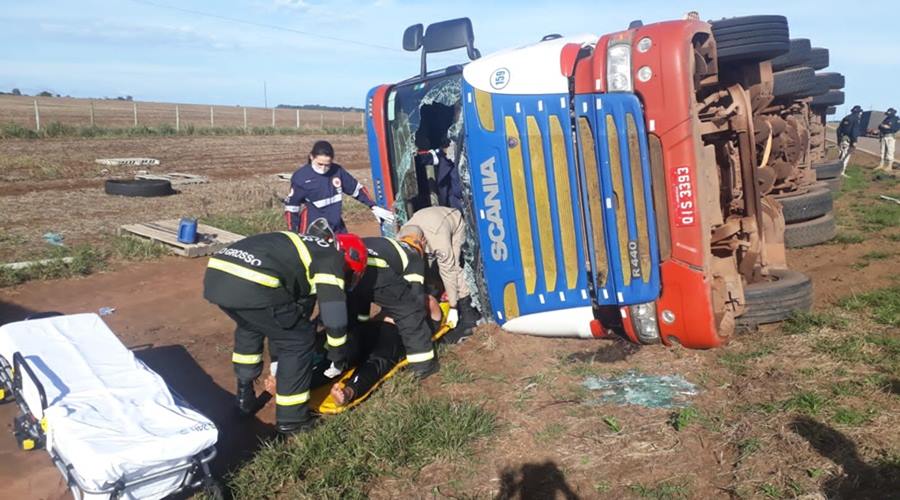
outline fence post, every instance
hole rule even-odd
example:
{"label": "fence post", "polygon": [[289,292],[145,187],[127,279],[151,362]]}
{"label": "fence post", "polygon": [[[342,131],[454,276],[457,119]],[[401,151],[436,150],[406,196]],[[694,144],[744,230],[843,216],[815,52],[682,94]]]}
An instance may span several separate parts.
{"label": "fence post", "polygon": [[94,105],[93,101],[90,101],[90,127],[93,128],[95,127],[95,112]]}
{"label": "fence post", "polygon": [[345,120],[346,116],[346,114],[345,113],[341,113],[341,116],[342,128],[346,126]]}
{"label": "fence post", "polygon": [[275,108],[272,108],[272,120],[271,124],[272,128],[275,128]]}
{"label": "fence post", "polygon": [[320,129],[323,130],[324,130],[324,113],[320,112]]}
{"label": "fence post", "polygon": [[137,127],[138,125],[137,102],[133,102],[133,115],[134,119],[133,124],[134,122],[134,127]]}
{"label": "fence post", "polygon": [[247,130],[247,109],[245,106],[243,109],[243,128],[246,133]]}
{"label": "fence post", "polygon": [[299,107],[296,111],[296,128],[299,129],[300,127],[300,112]]}
{"label": "fence post", "polygon": [[214,111],[212,106],[210,106],[210,127],[213,128],[214,128]]}
{"label": "fence post", "polygon": [[175,126],[176,128],[176,132],[180,132],[180,114],[179,105],[175,104],[175,114],[176,122]]}
{"label": "fence post", "polygon": [[365,129],[365,113],[361,113],[360,126],[364,131]]}
{"label": "fence post", "polygon": [[40,121],[39,108],[37,100],[36,99],[32,102],[34,103],[35,121],[36,127],[36,131],[39,132],[40,130]]}

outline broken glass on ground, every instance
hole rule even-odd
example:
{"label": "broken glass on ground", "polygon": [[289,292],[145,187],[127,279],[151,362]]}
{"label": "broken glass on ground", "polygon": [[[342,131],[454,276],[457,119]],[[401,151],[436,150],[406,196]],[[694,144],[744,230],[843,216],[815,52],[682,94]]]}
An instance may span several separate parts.
{"label": "broken glass on ground", "polygon": [[637,405],[652,408],[675,408],[688,406],[690,397],[699,393],[697,387],[679,375],[654,375],[644,374],[636,370],[629,370],[622,374],[605,378],[600,376],[589,376],[583,380],[582,385],[591,391],[597,391],[601,394],[598,399],[588,400],[587,404],[612,403],[622,405]]}

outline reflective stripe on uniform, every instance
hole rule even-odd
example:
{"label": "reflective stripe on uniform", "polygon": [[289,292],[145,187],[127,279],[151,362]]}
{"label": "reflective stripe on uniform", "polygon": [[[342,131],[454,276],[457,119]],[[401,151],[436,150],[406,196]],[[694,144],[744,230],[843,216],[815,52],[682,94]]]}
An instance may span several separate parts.
{"label": "reflective stripe on uniform", "polygon": [[315,201],[312,202],[315,207],[322,208],[342,201],[342,194],[337,194],[333,196],[328,198]]}
{"label": "reflective stripe on uniform", "polygon": [[327,341],[328,346],[335,347],[339,347],[343,345],[347,342],[347,336],[345,335],[341,337],[335,338],[326,335]]}
{"label": "reflective stripe on uniform", "polygon": [[318,273],[312,277],[312,282],[316,284],[328,284],[337,286],[343,289],[345,285],[344,280],[332,274]]}
{"label": "reflective stripe on uniform", "polygon": [[280,279],[236,264],[215,258],[209,258],[208,268],[219,270],[240,278],[271,288],[278,288],[281,284]]}
{"label": "reflective stripe on uniform", "polygon": [[301,393],[289,395],[276,394],[276,405],[285,406],[292,406],[301,404],[306,403],[309,399],[310,395],[309,390]]}
{"label": "reflective stripe on uniform", "polygon": [[354,198],[356,198],[359,194],[361,191],[363,187],[361,183],[357,182],[357,185],[352,195],[350,195]]}
{"label": "reflective stripe on uniform", "polygon": [[388,268],[389,264],[384,259],[373,257],[367,257],[367,265],[371,267],[384,268]]}
{"label": "reflective stripe on uniform", "polygon": [[284,205],[284,211],[286,212],[295,213],[299,213],[301,208],[299,205]]}
{"label": "reflective stripe on uniform", "polygon": [[357,320],[362,322],[369,321],[370,319],[370,315],[366,314],[358,314],[357,316]]}
{"label": "reflective stripe on uniform", "polygon": [[262,362],[262,354],[248,354],[232,353],[232,362],[238,364],[258,364]]}
{"label": "reflective stripe on uniform", "polygon": [[418,274],[409,274],[404,276],[404,279],[410,282],[424,284],[424,278],[422,275]]}
{"label": "reflective stripe on uniform", "polygon": [[295,233],[288,231],[282,231],[281,233],[287,236],[293,243],[298,253],[299,258],[305,268],[306,278],[310,288],[310,295],[315,294],[315,284],[312,280],[310,274],[311,256],[307,247],[300,237]]}
{"label": "reflective stripe on uniform", "polygon": [[400,257],[402,264],[402,269],[405,271],[409,264],[408,259],[408,255],[398,242],[390,238],[386,239],[394,246],[398,253]]}
{"label": "reflective stripe on uniform", "polygon": [[410,363],[416,363],[428,361],[434,358],[434,352],[435,351],[431,350],[423,353],[411,354],[407,354],[407,361]]}

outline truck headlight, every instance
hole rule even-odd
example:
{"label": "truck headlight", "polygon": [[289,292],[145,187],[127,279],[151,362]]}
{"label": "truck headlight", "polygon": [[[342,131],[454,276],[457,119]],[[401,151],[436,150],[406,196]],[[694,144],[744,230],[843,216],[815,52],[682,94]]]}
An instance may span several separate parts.
{"label": "truck headlight", "polygon": [[629,92],[633,91],[632,73],[631,66],[631,47],[630,43],[615,43],[610,45],[607,50],[607,74],[608,90],[612,92]]}
{"label": "truck headlight", "polygon": [[657,343],[660,339],[656,313],[656,306],[655,301],[629,306],[631,319],[634,330],[639,340],[643,343]]}

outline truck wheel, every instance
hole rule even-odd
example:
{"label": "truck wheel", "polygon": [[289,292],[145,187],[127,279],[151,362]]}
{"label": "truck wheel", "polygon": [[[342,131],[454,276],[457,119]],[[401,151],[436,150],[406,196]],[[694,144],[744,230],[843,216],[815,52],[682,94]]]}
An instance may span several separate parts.
{"label": "truck wheel", "polygon": [[133,197],[152,197],[165,196],[174,194],[172,187],[171,182],[166,180],[146,180],[124,179],[113,179],[105,181],[105,191],[107,194]]}
{"label": "truck wheel", "polygon": [[795,95],[809,95],[815,84],[815,73],[812,68],[804,67],[798,67],[774,73],[773,94],[777,97]]}
{"label": "truck wheel", "polygon": [[825,110],[825,115],[832,115],[836,114],[837,109],[836,106],[828,106]]}
{"label": "truck wheel", "polygon": [[829,66],[829,53],[828,49],[822,48],[812,48],[808,59],[807,66],[811,67],[816,70],[822,70]]}
{"label": "truck wheel", "polygon": [[745,287],[744,292],[746,304],[745,312],[737,318],[737,325],[742,326],[753,326],[781,321],[787,318],[796,311],[808,311],[812,304],[812,283],[809,277],[799,272],[791,270],[774,270],[768,280],[749,284]]}
{"label": "truck wheel", "polygon": [[835,106],[843,104],[845,100],[844,92],[839,90],[830,90],[828,93],[814,97],[811,102],[811,105],[816,106]]}
{"label": "truck wheel", "polygon": [[833,199],[831,191],[825,186],[820,186],[816,185],[808,191],[800,194],[782,197],[776,197],[783,207],[783,213],[785,221],[788,224],[810,220],[827,214],[833,210]]}
{"label": "truck wheel", "polygon": [[836,225],[833,213],[829,213],[820,217],[810,220],[796,223],[786,224],[784,236],[785,244],[786,248],[799,248],[813,246],[831,240],[836,234]]}
{"label": "truck wheel", "polygon": [[836,178],[840,175],[842,168],[842,163],[839,159],[825,162],[813,164],[812,166],[816,174],[817,180],[826,180]]}
{"label": "truck wheel", "polygon": [[717,44],[717,52],[720,62],[739,61],[764,61],[788,53],[790,49],[789,32],[787,20],[784,16],[745,16],[711,22],[712,31]]}
{"label": "truck wheel", "polygon": [[817,80],[824,81],[828,88],[836,90],[842,89],[845,85],[845,78],[843,74],[836,72],[820,72],[816,74]]}
{"label": "truck wheel", "polygon": [[802,65],[808,57],[811,49],[811,44],[809,39],[790,39],[790,51],[786,54],[774,58],[771,62],[773,71],[780,71],[789,68]]}
{"label": "truck wheel", "polygon": [[833,194],[839,193],[841,191],[843,178],[839,176],[834,178],[821,181],[826,184]]}

